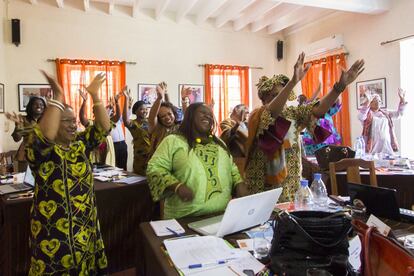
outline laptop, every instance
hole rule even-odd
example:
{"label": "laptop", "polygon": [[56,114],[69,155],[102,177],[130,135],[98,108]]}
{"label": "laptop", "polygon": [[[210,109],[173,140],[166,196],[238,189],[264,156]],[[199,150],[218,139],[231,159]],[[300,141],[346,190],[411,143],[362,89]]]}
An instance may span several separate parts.
{"label": "laptop", "polygon": [[24,173],[18,174],[13,177],[17,177],[17,182],[20,182],[18,178],[23,179],[23,183],[10,184],[0,185],[0,195],[22,192],[26,191],[31,190],[34,188],[35,181],[31,170],[29,166],[28,165],[26,172]]}
{"label": "laptop", "polygon": [[347,183],[348,194],[350,197],[352,203],[354,199],[358,199],[362,201],[367,209],[368,213],[372,214],[379,217],[387,218],[395,220],[399,220],[403,219],[414,223],[414,211],[406,209],[400,208],[398,206],[396,195],[396,190],[388,188],[380,187],[376,187],[368,185],[351,183]]}
{"label": "laptop", "polygon": [[282,188],[279,188],[248,196],[230,200],[225,211],[224,215],[217,216],[188,224],[189,228],[203,235],[211,235],[221,237],[264,223],[268,220],[282,192]]}

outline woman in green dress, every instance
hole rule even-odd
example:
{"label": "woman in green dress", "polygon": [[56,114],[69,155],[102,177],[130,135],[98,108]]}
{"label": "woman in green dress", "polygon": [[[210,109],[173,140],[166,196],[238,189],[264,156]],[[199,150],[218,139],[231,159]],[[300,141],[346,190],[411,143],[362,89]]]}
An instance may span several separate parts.
{"label": "woman in green dress", "polygon": [[146,175],[146,169],[150,147],[150,136],[148,131],[147,108],[145,101],[137,101],[132,107],[132,114],[136,114],[136,120],[129,120],[129,112],[132,98],[126,90],[124,90],[124,94],[126,99],[125,101],[123,113],[123,122],[130,132],[133,138],[134,155],[133,168],[134,173],[144,176]]}
{"label": "woman in green dress", "polygon": [[35,178],[35,191],[30,215],[31,219],[30,224],[31,229],[30,238],[31,261],[29,275],[101,275],[106,274],[107,262],[97,214],[91,163],[89,159],[90,154],[105,138],[111,127],[110,121],[104,106],[98,96],[99,89],[106,77],[102,74],[97,75],[86,89],[94,101],[93,108],[96,122],[82,133],[77,132],[76,118],[71,107],[64,103],[64,97],[62,89],[53,77],[44,73],[52,87],[54,94],[54,99],[50,100],[41,120],[29,135],[26,151],[27,159]]}
{"label": "woman in green dress", "polygon": [[186,216],[196,216],[224,211],[233,193],[239,196],[247,194],[244,183],[236,166],[224,142],[214,135],[215,121],[211,108],[203,103],[194,103],[187,108],[183,121],[176,134],[170,134],[161,142],[148,164],[147,177],[154,201],[165,200],[164,207],[164,218],[178,218]]}

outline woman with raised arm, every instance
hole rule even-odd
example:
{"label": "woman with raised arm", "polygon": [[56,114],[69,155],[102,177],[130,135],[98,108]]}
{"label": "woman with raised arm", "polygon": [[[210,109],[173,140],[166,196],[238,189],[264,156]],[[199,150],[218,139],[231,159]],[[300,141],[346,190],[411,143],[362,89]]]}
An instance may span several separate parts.
{"label": "woman with raised arm", "polygon": [[98,74],[86,89],[93,100],[93,109],[96,121],[83,132],[77,132],[76,117],[71,107],[65,104],[63,90],[54,78],[43,72],[54,92],[53,99],[49,100],[47,107],[42,118],[29,135],[26,150],[26,156],[35,179],[35,190],[30,217],[30,245],[31,259],[29,275],[101,275],[106,274],[107,262],[97,214],[96,200],[94,192],[92,168],[89,158],[90,152],[102,142],[111,129],[111,124],[107,113],[97,92],[105,79],[105,74]]}
{"label": "woman with raised arm", "polygon": [[17,163],[17,168],[18,172],[22,172],[26,171],[27,165],[25,154],[25,146],[27,142],[26,134],[31,131],[33,127],[38,121],[42,116],[46,106],[46,100],[42,97],[36,96],[32,96],[29,101],[26,107],[26,116],[19,115],[13,112],[13,114],[9,113],[5,113],[7,118],[15,123],[15,128],[12,134],[12,137],[15,142],[19,142],[23,137],[23,140],[18,149],[15,159]]}
{"label": "woman with raised arm", "polygon": [[150,148],[150,136],[148,130],[147,107],[144,101],[137,101],[132,107],[132,114],[136,114],[136,119],[131,120],[129,114],[131,107],[132,102],[132,98],[130,94],[126,88],[123,92],[126,98],[123,111],[123,120],[125,125],[130,132],[133,138],[134,158],[133,165],[133,169],[134,173],[145,176]]}
{"label": "woman with raised arm", "polygon": [[166,137],[161,143],[148,163],[147,176],[152,196],[154,201],[165,200],[164,207],[164,218],[178,218],[186,216],[196,216],[224,211],[233,193],[242,196],[248,193],[237,168],[232,159],[231,155],[223,141],[214,135],[216,125],[212,110],[205,103],[193,103],[187,108],[184,119],[177,132]]}
{"label": "woman with raised arm", "polygon": [[285,105],[290,95],[294,95],[292,89],[306,74],[311,65],[304,67],[304,54],[301,53],[295,65],[293,77],[290,79],[283,75],[278,75],[271,78],[262,77],[257,85],[259,97],[262,101],[263,106],[253,111],[250,116],[248,125],[249,135],[246,145],[247,158],[245,179],[251,194],[278,187],[283,187],[283,193],[280,201],[293,201],[295,192],[298,188],[301,175],[301,156],[299,135],[301,130],[306,127],[318,142],[323,140],[330,134],[315,125],[316,120],[324,115],[333,104],[348,84],[354,81],[363,70],[364,60],[357,60],[347,72],[343,71],[339,80],[330,92],[319,101],[297,107]]}
{"label": "woman with raised arm", "polygon": [[[149,128],[148,129],[151,136],[151,143],[150,156],[154,153],[157,147],[161,142],[168,134],[173,132],[178,129],[179,125],[177,119],[178,121],[178,115],[175,106],[171,103],[169,101],[166,84],[162,82],[156,86],[157,98],[150,110],[148,121]],[[163,102],[163,98],[166,100]]]}

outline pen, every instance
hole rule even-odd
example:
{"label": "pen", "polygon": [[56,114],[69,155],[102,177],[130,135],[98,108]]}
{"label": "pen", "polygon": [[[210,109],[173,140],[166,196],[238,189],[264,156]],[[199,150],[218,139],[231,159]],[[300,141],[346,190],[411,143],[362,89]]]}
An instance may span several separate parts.
{"label": "pen", "polygon": [[205,267],[215,265],[225,264],[226,263],[230,260],[236,259],[234,258],[229,258],[231,259],[219,260],[215,262],[207,263],[190,264],[188,267],[188,269],[192,269]]}
{"label": "pen", "polygon": [[168,227],[165,228],[174,235],[178,237],[183,236],[183,234],[179,233]]}

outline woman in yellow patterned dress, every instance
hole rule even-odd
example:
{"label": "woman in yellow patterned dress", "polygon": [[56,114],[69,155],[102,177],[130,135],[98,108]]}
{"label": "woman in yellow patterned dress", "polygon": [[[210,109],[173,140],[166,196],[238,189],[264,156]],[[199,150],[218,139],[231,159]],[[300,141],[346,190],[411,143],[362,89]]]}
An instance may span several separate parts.
{"label": "woman in yellow patterned dress", "polygon": [[31,261],[29,275],[101,275],[106,274],[107,262],[97,216],[96,201],[93,184],[93,178],[91,164],[89,160],[90,153],[104,140],[111,127],[108,115],[98,96],[98,91],[105,78],[103,74],[97,75],[87,89],[94,102],[95,123],[81,133],[77,133],[76,118],[70,106],[63,104],[64,100],[62,89],[52,77],[44,73],[54,92],[54,99],[50,100],[41,120],[29,135],[26,151],[27,159],[35,178],[35,191],[30,218],[31,233],[30,237]]}
{"label": "woman in yellow patterned dress", "polygon": [[130,94],[124,89],[125,101],[123,113],[123,122],[130,132],[133,138],[134,155],[133,168],[134,173],[145,176],[150,148],[150,136],[148,130],[147,107],[144,101],[137,101],[132,107],[132,114],[136,114],[136,120],[129,120],[129,113],[132,98]]}
{"label": "woman in yellow patterned dress", "polygon": [[273,76],[272,78],[262,77],[258,84],[258,95],[264,105],[250,113],[248,128],[249,134],[246,145],[246,151],[248,155],[246,163],[245,180],[251,194],[278,187],[283,187],[281,201],[293,201],[295,192],[298,188],[302,170],[299,136],[301,130],[305,128],[314,136],[315,141],[322,141],[331,134],[316,126],[317,119],[321,117],[326,113],[349,83],[354,81],[363,70],[364,60],[357,60],[347,72],[343,71],[339,81],[335,84],[330,92],[319,101],[297,107],[285,105],[288,99],[292,100],[294,95],[292,89],[306,74],[310,66],[304,68],[304,53],[299,56],[294,68],[294,73],[292,79],[282,75]]}

